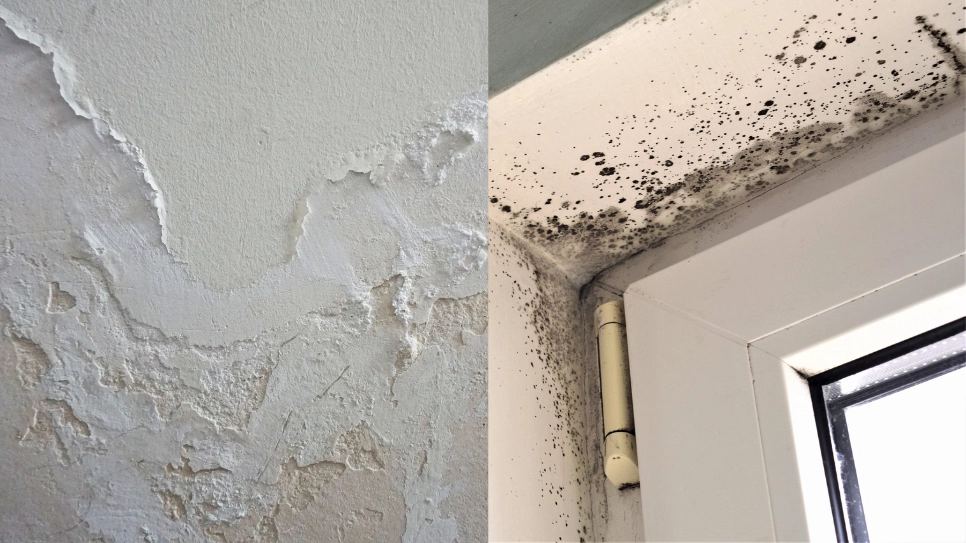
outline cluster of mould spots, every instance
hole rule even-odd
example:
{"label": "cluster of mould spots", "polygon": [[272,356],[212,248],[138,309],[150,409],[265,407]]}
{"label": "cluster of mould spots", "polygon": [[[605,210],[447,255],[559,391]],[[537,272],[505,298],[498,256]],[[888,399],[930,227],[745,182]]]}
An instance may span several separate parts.
{"label": "cluster of mould spots", "polygon": [[[881,8],[873,3],[867,17],[802,15],[801,25],[778,51],[763,53],[764,72],[753,81],[740,81],[732,73],[724,73],[717,92],[699,92],[683,85],[679,91],[690,98],[691,108],[675,109],[642,102],[637,111],[613,117],[597,148],[582,150],[573,145],[571,159],[556,159],[554,167],[538,165],[540,150],[530,142],[521,142],[521,150],[490,149],[509,158],[509,167],[491,173],[490,201],[496,220],[562,263],[572,281],[579,282],[637,252],[661,245],[668,238],[746,201],[959,94],[966,69],[966,58],[960,45],[966,28],[948,31],[931,22],[936,15],[920,15],[909,21],[908,33],[891,31],[891,41],[874,32]],[[830,77],[833,82],[818,95],[809,95],[804,80]],[[668,138],[668,123],[689,123],[686,137]],[[961,21],[963,7],[947,6]],[[875,44],[858,49],[861,41]]]}
{"label": "cluster of mould spots", "polygon": [[[542,453],[541,468],[538,474],[545,496],[538,506],[559,508],[556,522],[560,541],[584,541],[594,539],[589,529],[592,513],[589,497],[589,478],[593,472],[586,439],[587,431],[583,390],[585,375],[582,362],[586,356],[580,328],[580,306],[576,293],[569,288],[565,277],[550,264],[532,256],[509,234],[491,226],[490,233],[499,238],[490,248],[490,257],[502,277],[498,281],[507,281],[511,286],[511,306],[526,324],[526,340],[517,355],[526,362],[520,370],[538,384],[533,384],[532,392],[539,411],[531,416],[544,419],[546,411],[553,414],[552,425],[534,447]],[[571,512],[574,499],[577,507],[577,519]],[[501,314],[499,307],[491,314]]]}

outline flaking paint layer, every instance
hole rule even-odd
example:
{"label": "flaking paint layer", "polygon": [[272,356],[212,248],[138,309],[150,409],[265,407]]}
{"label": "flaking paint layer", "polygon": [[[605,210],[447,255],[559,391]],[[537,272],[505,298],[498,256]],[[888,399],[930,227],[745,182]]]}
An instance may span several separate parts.
{"label": "flaking paint layer", "polygon": [[155,182],[165,230],[165,245],[195,278],[220,291],[256,283],[272,267],[293,259],[291,233],[299,213],[295,201],[317,180],[339,180],[349,171],[369,172],[378,166],[442,109],[486,86],[486,3],[475,1],[453,5],[433,3],[412,4],[381,0],[358,3],[304,0],[264,1],[217,0],[189,6],[164,2],[120,3],[104,0],[50,3],[3,0],[0,14],[11,28],[53,54],[63,95],[79,114],[105,122],[117,136],[130,144]]}
{"label": "flaking paint layer", "polygon": [[[0,539],[24,541],[292,541],[442,541],[485,540],[486,455],[486,247],[483,170],[486,108],[483,88],[423,117],[418,127],[382,151],[377,166],[349,171],[337,179],[315,178],[288,205],[300,209],[297,237],[280,242],[291,258],[268,267],[251,284],[225,289],[193,274],[199,255],[175,256],[165,242],[157,190],[133,147],[103,118],[82,116],[65,98],[52,39],[17,35],[4,23],[0,28],[0,130],[5,144],[0,149],[0,365],[5,371],[0,383],[0,457],[6,468],[0,476]],[[221,226],[227,232],[260,211],[242,206],[244,213]]]}

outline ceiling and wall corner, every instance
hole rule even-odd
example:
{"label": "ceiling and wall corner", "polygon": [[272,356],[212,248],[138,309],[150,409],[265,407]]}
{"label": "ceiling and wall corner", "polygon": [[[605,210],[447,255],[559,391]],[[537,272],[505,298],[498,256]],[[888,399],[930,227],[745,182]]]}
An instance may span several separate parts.
{"label": "ceiling and wall corner", "polygon": [[749,200],[961,94],[965,71],[963,6],[946,0],[899,2],[822,0],[798,7],[778,0],[713,1],[709,0],[674,0],[664,3],[491,99],[490,216],[529,248],[550,258],[579,286],[600,271]]}
{"label": "ceiling and wall corner", "polygon": [[[564,389],[569,379],[582,379],[585,435],[576,436],[577,425],[547,419],[522,433],[534,438],[516,445],[522,457],[538,461],[558,455],[556,436],[561,427],[572,430],[566,444],[584,440],[583,485],[557,485],[555,497],[588,504],[590,540],[639,540],[645,538],[639,490],[620,492],[606,485],[599,460],[596,360],[590,324],[595,305],[620,296],[627,284],[839,188],[932,142],[963,131],[964,6],[946,1],[902,2],[821,0],[802,7],[778,0],[667,0],[557,62],[528,71],[527,77],[507,89],[490,90],[490,231],[501,233],[502,244],[514,247],[514,257],[490,259],[491,323],[500,330],[491,343],[490,387],[522,411],[535,391]],[[538,465],[540,472],[508,470],[493,464],[493,444],[512,435],[495,412],[490,427],[491,527],[525,511],[538,519],[551,504],[529,507],[527,497],[545,491],[549,472],[572,464]],[[535,268],[545,280],[553,279],[557,300],[539,301],[530,281]],[[579,375],[561,376],[545,360],[565,352],[574,357],[568,368]],[[558,303],[552,321],[535,318],[532,306]],[[583,325],[582,336],[554,353],[558,341]],[[556,539],[558,526],[549,524],[539,533],[543,539]],[[502,495],[494,490],[493,480],[509,485]],[[525,325],[530,332],[518,342],[514,333]],[[511,504],[494,511],[495,495]],[[576,294],[578,302],[561,305]]]}
{"label": "ceiling and wall corner", "polygon": [[1,410],[0,539],[62,541],[98,539],[105,541],[482,540],[486,532],[486,188],[486,6],[479,1],[452,8],[393,4],[209,3],[191,10],[163,3],[121,5],[100,0],[84,4],[4,1],[0,13],[0,320]]}

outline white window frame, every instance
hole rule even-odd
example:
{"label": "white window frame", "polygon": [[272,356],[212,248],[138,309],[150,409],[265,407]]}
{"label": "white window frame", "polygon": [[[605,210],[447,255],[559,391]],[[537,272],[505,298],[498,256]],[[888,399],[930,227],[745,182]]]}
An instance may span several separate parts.
{"label": "white window frame", "polygon": [[647,541],[696,540],[769,541],[835,540],[835,534],[808,386],[802,375],[813,375],[960,318],[966,311],[966,140],[962,131],[779,217],[628,286],[625,301],[645,535]]}

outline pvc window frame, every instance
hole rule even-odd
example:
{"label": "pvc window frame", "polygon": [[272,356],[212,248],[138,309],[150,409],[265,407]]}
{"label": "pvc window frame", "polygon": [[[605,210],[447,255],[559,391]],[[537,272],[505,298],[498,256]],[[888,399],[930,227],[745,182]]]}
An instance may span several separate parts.
{"label": "pvc window frame", "polygon": [[837,539],[807,378],[963,317],[966,310],[966,141],[961,128],[957,133],[757,227],[631,284],[624,294],[645,533],[648,541],[700,540],[789,541]]}

